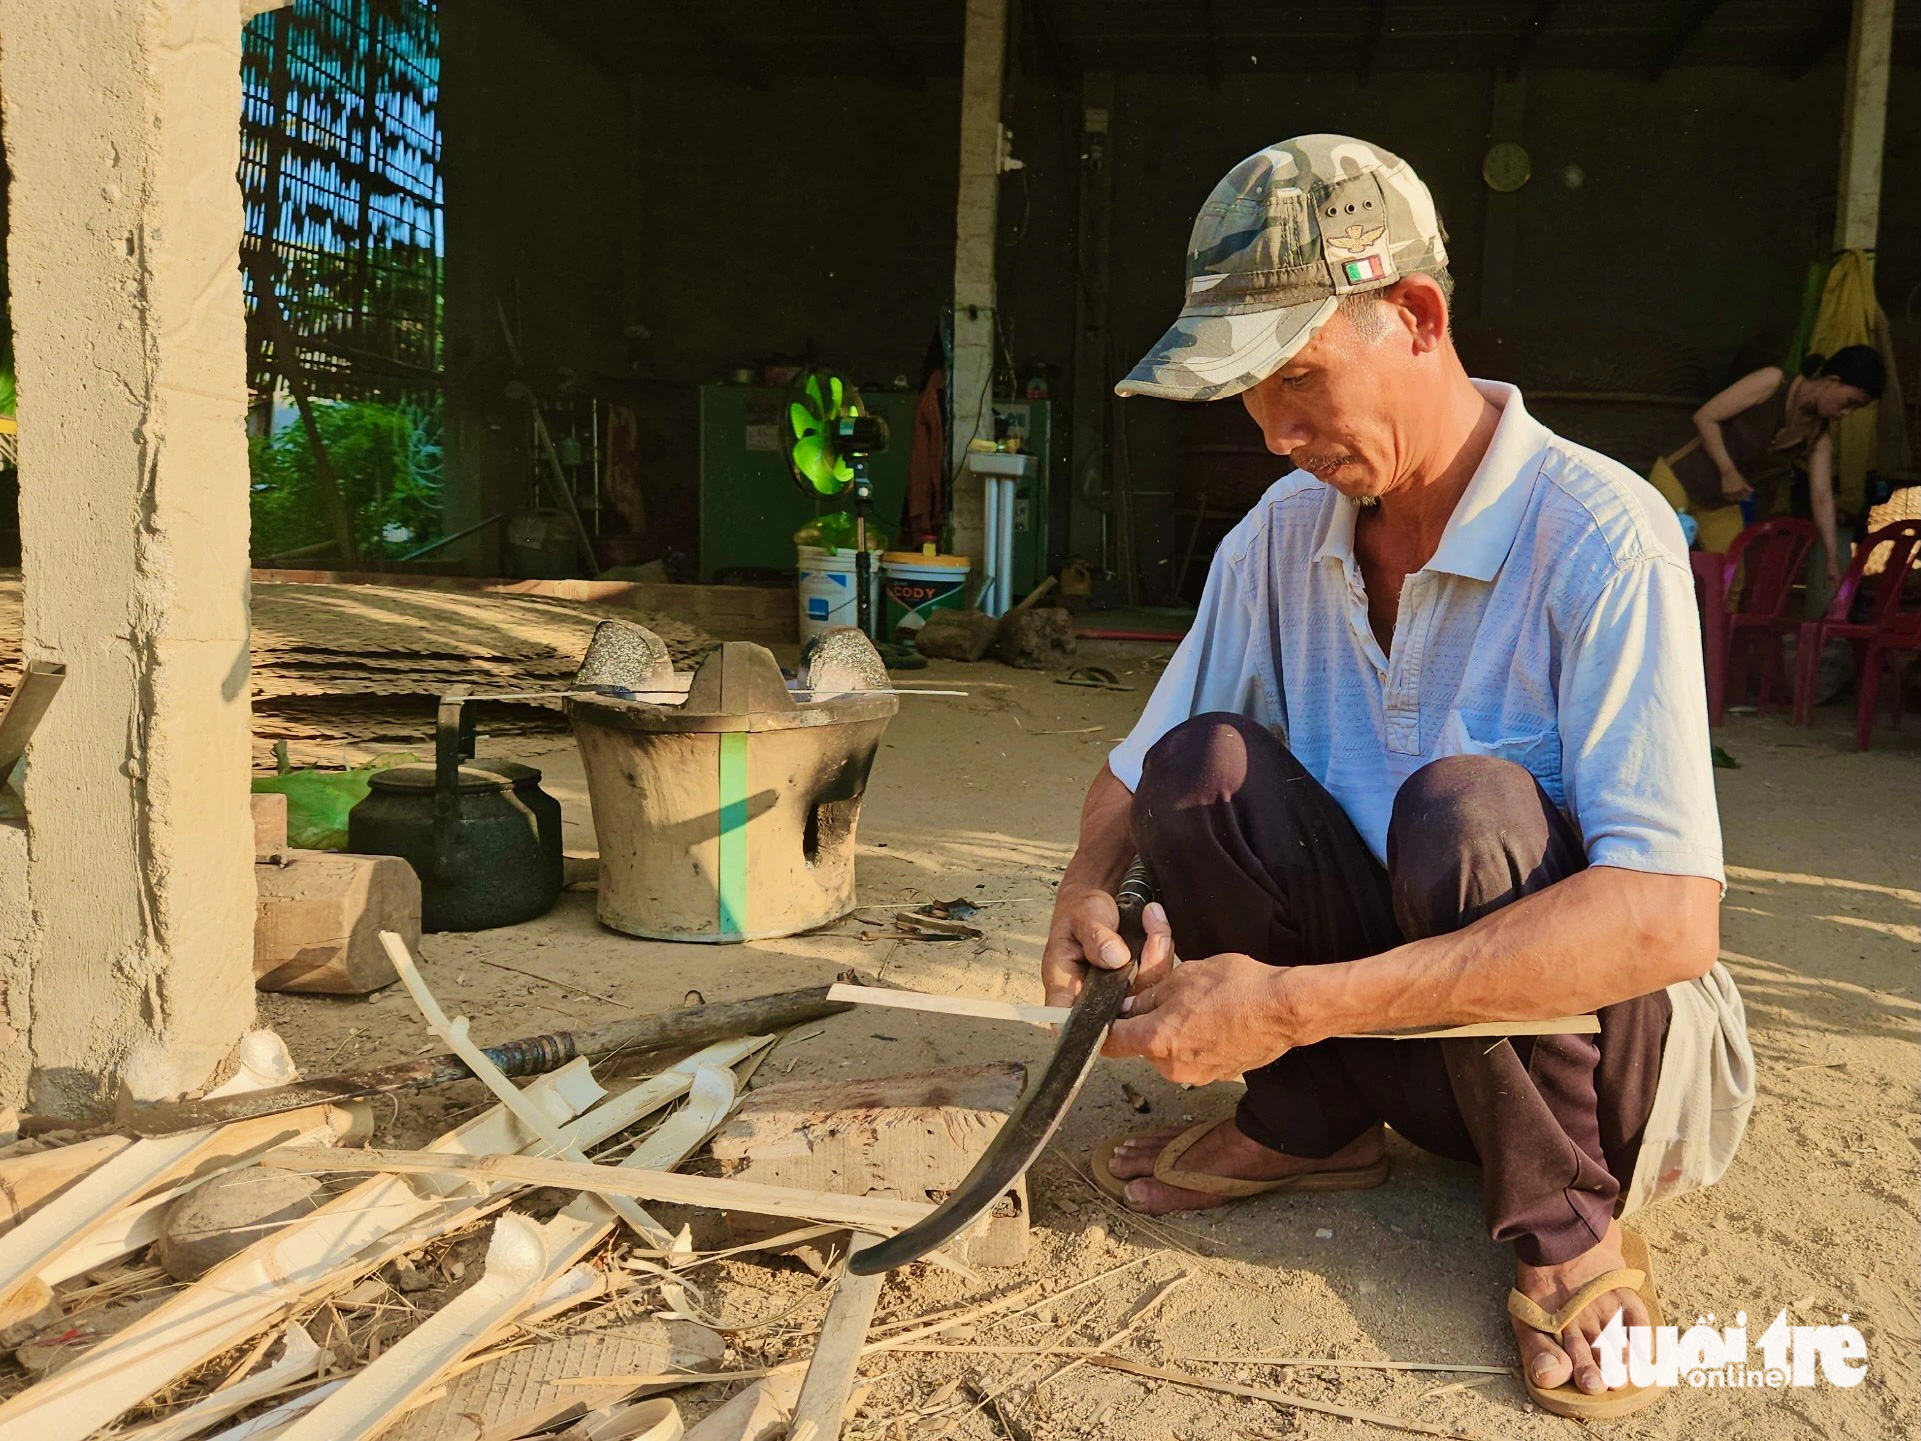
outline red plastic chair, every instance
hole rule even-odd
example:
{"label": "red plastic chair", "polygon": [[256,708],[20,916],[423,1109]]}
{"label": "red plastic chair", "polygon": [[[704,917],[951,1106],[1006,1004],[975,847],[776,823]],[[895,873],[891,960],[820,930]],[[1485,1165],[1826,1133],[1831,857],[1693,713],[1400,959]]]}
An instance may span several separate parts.
{"label": "red plastic chair", "polygon": [[1720,725],[1726,702],[1740,703],[1746,693],[1752,660],[1760,660],[1760,712],[1767,712],[1777,689],[1785,695],[1789,692],[1782,643],[1785,636],[1799,629],[1801,618],[1788,615],[1789,600],[1818,534],[1810,521],[1796,518],[1778,518],[1751,525],[1736,536],[1723,560],[1723,590],[1732,589],[1738,577],[1738,598],[1732,614],[1727,615],[1719,695],[1711,691],[1712,723]]}
{"label": "red plastic chair", "polygon": [[[1856,740],[1858,750],[1869,749],[1883,660],[1892,654],[1903,652],[1921,652],[1921,604],[1917,604],[1911,583],[1913,575],[1905,569],[1896,572],[1892,564],[1883,573],[1886,585],[1894,594],[1891,610],[1876,633],[1867,643],[1858,689]],[[1898,729],[1901,713],[1901,687],[1898,674],[1891,701],[1891,721]]]}
{"label": "red plastic chair", "polygon": [[[1885,641],[1878,651],[1872,679],[1868,676],[1867,657],[1877,637],[1886,632],[1897,641],[1904,630],[1902,603],[1917,548],[1921,548],[1921,520],[1903,520],[1876,529],[1857,546],[1824,618],[1802,623],[1797,636],[1793,720],[1796,725],[1811,725],[1820,659],[1825,645],[1833,640],[1848,640],[1854,649],[1858,700],[1862,705],[1857,718],[1861,748],[1866,748],[1878,686],[1881,654],[1890,648]],[[1850,619],[1863,583],[1873,585],[1872,599],[1861,620]],[[1866,577],[1866,566],[1884,546],[1885,566],[1876,578]],[[1895,699],[1898,717],[1899,695]]]}
{"label": "red plastic chair", "polygon": [[1726,557],[1723,553],[1691,551],[1690,562],[1703,636],[1705,674],[1710,714],[1718,723],[1723,707],[1722,692],[1726,677],[1725,653],[1727,624],[1726,593],[1728,578],[1725,565]]}

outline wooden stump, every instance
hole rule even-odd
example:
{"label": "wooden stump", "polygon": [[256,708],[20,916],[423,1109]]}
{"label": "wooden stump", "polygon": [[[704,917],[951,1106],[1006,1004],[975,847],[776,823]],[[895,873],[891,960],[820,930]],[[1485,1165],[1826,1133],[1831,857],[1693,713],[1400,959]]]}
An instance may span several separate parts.
{"label": "wooden stump", "polygon": [[410,865],[400,857],[295,850],[286,853],[285,864],[256,864],[257,897],[254,968],[256,987],[261,990],[353,994],[375,990],[392,983],[397,976],[377,938],[383,928],[402,935],[410,949],[418,946],[421,921],[421,883]]}
{"label": "wooden stump", "polygon": [[925,625],[916,632],[915,648],[925,656],[971,662],[980,661],[993,645],[998,631],[998,621],[977,610],[937,610],[930,615]]}
{"label": "wooden stump", "polygon": [[1074,655],[1076,646],[1072,613],[1062,608],[1043,608],[1009,613],[1000,623],[996,643],[996,657],[1009,666],[1032,669],[1048,669],[1064,663]]}
{"label": "wooden stump", "polygon": [[[990,1143],[1019,1098],[1025,1079],[1024,1066],[1002,1063],[864,1080],[784,1083],[753,1091],[713,1140],[711,1149],[725,1177],[823,1191],[938,1203],[955,1188]],[[1025,1260],[1029,1212],[1023,1179],[995,1204],[989,1224],[947,1248],[962,1262],[980,1266],[1013,1266]],[[736,1234],[745,1240],[792,1228],[790,1223],[728,1213]]]}

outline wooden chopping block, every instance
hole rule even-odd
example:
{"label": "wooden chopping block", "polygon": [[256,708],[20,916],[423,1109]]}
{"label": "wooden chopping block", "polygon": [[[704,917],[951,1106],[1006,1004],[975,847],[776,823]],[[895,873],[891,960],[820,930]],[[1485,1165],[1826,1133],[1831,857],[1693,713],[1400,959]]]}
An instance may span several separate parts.
{"label": "wooden chopping block", "polygon": [[[1011,1062],[854,1081],[805,1081],[769,1085],[751,1093],[713,1139],[710,1148],[723,1177],[846,1194],[881,1196],[924,1203],[941,1201],[965,1177],[1017,1103],[1025,1081],[1025,1068]],[[1026,1259],[1029,1207],[1023,1178],[994,1206],[987,1225],[945,1248],[959,1260],[974,1266],[1013,1266]],[[771,1235],[793,1224],[730,1212],[727,1219],[742,1242]]]}
{"label": "wooden chopping block", "polygon": [[421,886],[411,866],[400,857],[294,850],[286,852],[283,864],[256,864],[257,899],[254,970],[258,990],[360,995],[395,982],[396,974],[377,938],[382,929],[401,934],[410,950],[420,944]]}
{"label": "wooden chopping block", "polygon": [[282,793],[252,793],[250,797],[250,807],[253,827],[255,856],[257,860],[284,853],[289,849],[288,834],[288,798]]}

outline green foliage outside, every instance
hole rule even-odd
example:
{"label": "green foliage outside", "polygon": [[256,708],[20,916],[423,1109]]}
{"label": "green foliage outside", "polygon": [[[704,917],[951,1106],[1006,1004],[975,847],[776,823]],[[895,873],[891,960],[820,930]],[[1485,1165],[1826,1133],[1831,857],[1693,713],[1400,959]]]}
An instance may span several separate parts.
{"label": "green foliage outside", "polygon": [[[346,500],[358,544],[364,557],[398,556],[417,548],[440,534],[443,428],[438,400],[431,407],[366,401],[316,402],[316,423]],[[316,478],[314,458],[304,426],[294,422],[273,436],[250,440],[252,551],[255,557],[272,557],[334,539],[330,512]]]}

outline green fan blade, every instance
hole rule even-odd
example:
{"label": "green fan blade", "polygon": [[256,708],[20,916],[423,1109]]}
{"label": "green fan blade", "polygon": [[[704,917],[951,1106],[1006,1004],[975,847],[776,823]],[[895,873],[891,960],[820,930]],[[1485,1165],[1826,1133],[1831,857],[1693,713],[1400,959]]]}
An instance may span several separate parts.
{"label": "green fan blade", "polygon": [[834,495],[841,487],[842,482],[837,474],[838,466],[825,452],[821,437],[817,434],[800,438],[794,445],[792,456],[793,464],[814,490],[823,495]]}
{"label": "green fan blade", "polygon": [[837,453],[835,427],[840,420],[861,414],[858,392],[838,375],[810,370],[797,383],[797,388],[791,391],[785,421],[791,442],[789,460],[799,482],[818,496],[836,496],[855,480],[855,467]]}

